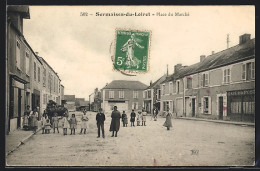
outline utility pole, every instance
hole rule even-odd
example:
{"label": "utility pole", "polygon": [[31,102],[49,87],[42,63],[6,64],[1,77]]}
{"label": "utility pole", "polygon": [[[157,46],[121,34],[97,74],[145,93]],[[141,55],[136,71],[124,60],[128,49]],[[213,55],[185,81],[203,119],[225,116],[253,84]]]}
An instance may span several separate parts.
{"label": "utility pole", "polygon": [[227,34],[227,48],[229,48],[229,42],[230,42],[229,38],[229,34]]}

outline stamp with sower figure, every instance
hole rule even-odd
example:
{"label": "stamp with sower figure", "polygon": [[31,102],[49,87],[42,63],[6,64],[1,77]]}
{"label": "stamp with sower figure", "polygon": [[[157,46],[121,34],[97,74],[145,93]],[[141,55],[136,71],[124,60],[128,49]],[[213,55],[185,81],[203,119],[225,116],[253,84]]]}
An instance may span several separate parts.
{"label": "stamp with sower figure", "polygon": [[146,73],[149,69],[149,55],[150,39],[151,33],[150,31],[128,30],[118,29],[116,30],[115,51],[114,64],[114,69],[125,72],[126,73]]}

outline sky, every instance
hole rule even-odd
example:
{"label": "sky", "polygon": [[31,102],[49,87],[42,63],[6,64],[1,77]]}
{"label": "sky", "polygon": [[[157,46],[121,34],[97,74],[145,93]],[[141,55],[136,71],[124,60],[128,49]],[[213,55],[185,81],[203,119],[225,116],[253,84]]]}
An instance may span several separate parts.
{"label": "sky", "polygon": [[[212,51],[216,53],[227,48],[227,34],[229,34],[229,47],[236,46],[239,42],[239,36],[246,33],[251,34],[251,38],[255,38],[255,10],[254,6],[30,6],[30,19],[24,19],[24,28],[23,32],[26,39],[34,51],[46,60],[58,74],[61,80],[61,84],[65,86],[65,94],[70,95],[74,94],[78,98],[84,98],[88,100],[90,94],[93,93],[95,88],[101,89],[108,83],[114,80],[137,80],[149,86],[150,81],[155,81],[166,73],[168,64],[169,75],[173,73],[175,64],[190,65],[199,62],[200,55],[211,55]],[[119,28],[123,29],[144,30],[148,30],[152,33],[150,38],[149,71],[135,76],[127,76],[113,70],[111,58],[114,55],[110,48],[115,43],[115,30]],[[126,17],[112,16],[95,16],[96,12],[102,13],[121,12],[131,12],[156,14],[153,16],[131,16]],[[156,16],[157,13],[173,13],[173,16]],[[176,12],[189,14],[189,16],[175,16]],[[89,14],[87,16],[80,16],[81,11]]]}

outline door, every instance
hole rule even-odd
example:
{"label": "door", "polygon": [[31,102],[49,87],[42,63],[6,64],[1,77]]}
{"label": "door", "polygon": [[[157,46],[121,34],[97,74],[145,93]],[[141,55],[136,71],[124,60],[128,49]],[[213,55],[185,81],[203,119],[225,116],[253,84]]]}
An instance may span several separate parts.
{"label": "door", "polygon": [[192,117],[196,116],[195,115],[195,98],[192,98]]}
{"label": "door", "polygon": [[18,113],[17,124],[17,128],[20,128],[21,126],[21,106],[22,108],[21,104],[22,100],[21,101],[22,96],[21,93],[21,89],[18,89]]}
{"label": "door", "polygon": [[190,116],[190,98],[189,97],[185,97],[185,116]]}
{"label": "door", "polygon": [[177,116],[183,116],[183,99],[176,99],[176,112]]}
{"label": "door", "polygon": [[222,120],[223,120],[223,97],[221,97],[223,96],[219,97],[219,119]]}

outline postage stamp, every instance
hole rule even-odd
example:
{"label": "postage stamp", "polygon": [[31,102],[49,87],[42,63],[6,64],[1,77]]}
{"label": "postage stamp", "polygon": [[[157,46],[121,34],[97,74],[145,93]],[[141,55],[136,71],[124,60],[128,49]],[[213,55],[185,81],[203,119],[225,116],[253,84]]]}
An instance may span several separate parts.
{"label": "postage stamp", "polygon": [[115,48],[114,69],[122,71],[129,73],[144,73],[148,71],[149,69],[149,55],[150,41],[151,31],[128,30],[121,29],[117,29],[116,31]]}

